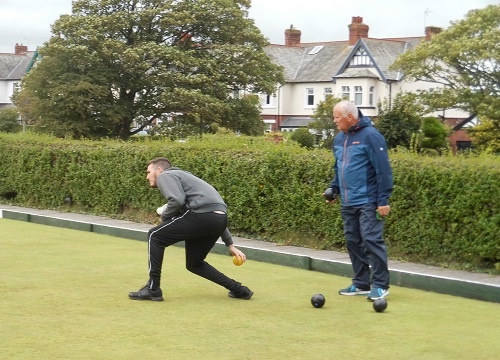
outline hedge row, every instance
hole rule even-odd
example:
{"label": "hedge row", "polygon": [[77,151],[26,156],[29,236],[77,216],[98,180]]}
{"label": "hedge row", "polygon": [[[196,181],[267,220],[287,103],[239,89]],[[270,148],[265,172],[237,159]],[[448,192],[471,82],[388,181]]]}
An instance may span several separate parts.
{"label": "hedge row", "polygon": [[[177,166],[192,172],[214,185],[222,194],[229,207],[230,227],[233,233],[283,243],[332,250],[343,250],[344,242],[338,205],[325,205],[321,194],[332,178],[332,154],[325,150],[306,150],[290,141],[276,144],[265,139],[207,136],[200,140],[190,140],[184,143],[145,140],[136,142],[63,140],[29,134],[0,134],[0,154],[2,161],[0,172],[0,201],[23,206],[63,210],[67,208],[64,200],[71,196],[73,210],[118,217],[124,214],[154,214],[155,209],[165,201],[158,191],[150,189],[145,178],[146,161],[158,156],[166,156]],[[489,267],[500,260],[500,160],[493,158],[442,157],[430,158],[404,153],[391,153],[395,182],[394,192],[391,201],[392,211],[386,222],[385,234],[391,258],[433,264],[466,267]]]}

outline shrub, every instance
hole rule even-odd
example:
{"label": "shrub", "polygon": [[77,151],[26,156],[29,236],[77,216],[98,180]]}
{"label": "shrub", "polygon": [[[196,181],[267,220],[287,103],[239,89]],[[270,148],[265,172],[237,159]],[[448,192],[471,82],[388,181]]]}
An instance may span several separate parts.
{"label": "shrub", "polygon": [[309,130],[305,128],[299,128],[293,132],[290,138],[292,140],[296,141],[300,146],[308,149],[312,149],[314,145],[315,139],[315,135],[309,132]]}
{"label": "shrub", "polygon": [[[67,197],[72,197],[71,210],[114,217],[126,217],[130,220],[143,221],[142,216],[155,222],[155,209],[166,201],[158,191],[150,189],[145,179],[146,161],[158,156],[166,156],[176,165],[212,183],[220,192],[228,205],[230,227],[233,233],[287,244],[334,250],[344,250],[343,228],[338,204],[326,206],[321,195],[333,177],[331,152],[323,149],[305,150],[292,141],[275,143],[261,137],[207,135],[200,139],[187,139],[185,143],[146,139],[140,142],[63,140],[45,136],[21,133],[17,134],[0,134],[0,201],[28,207],[68,210]],[[500,158],[491,156],[457,156],[425,157],[402,150],[390,154],[395,183],[391,204],[392,211],[386,220],[385,235],[391,257],[430,264],[466,267],[493,267],[500,259],[498,240],[500,236]]]}

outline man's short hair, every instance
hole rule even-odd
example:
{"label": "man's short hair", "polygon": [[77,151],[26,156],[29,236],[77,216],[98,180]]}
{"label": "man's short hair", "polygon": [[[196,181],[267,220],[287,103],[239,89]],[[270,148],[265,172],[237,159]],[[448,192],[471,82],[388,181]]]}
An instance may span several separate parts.
{"label": "man's short hair", "polygon": [[170,162],[167,158],[163,157],[158,157],[153,159],[148,162],[148,166],[151,165],[156,169],[161,167],[163,170],[168,169],[172,167],[171,163]]}

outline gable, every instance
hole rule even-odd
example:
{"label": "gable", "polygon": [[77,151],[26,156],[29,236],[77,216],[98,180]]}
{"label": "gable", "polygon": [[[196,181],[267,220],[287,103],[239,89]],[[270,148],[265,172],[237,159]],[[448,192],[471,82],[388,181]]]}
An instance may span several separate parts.
{"label": "gable", "polygon": [[[360,71],[360,69],[371,70],[371,73],[376,74],[383,82],[392,81],[400,81],[404,75],[400,72],[390,70],[390,67],[399,55],[414,48],[421,40],[421,38],[416,38],[396,40],[376,39],[365,38],[358,40],[336,75],[337,78],[354,77],[353,74],[357,74],[358,77],[370,77],[370,72],[366,71]],[[357,68],[357,72],[352,70]]]}
{"label": "gable", "polygon": [[363,41],[363,39],[359,39],[347,57],[334,78],[355,78],[374,77],[379,78],[383,81],[386,81],[385,76],[379,68],[375,60]]}

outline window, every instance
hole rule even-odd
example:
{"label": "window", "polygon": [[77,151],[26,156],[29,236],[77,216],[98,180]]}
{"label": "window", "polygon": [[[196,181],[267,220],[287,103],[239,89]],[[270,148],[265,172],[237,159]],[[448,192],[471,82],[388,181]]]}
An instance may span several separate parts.
{"label": "window", "polygon": [[360,86],[355,86],[354,89],[355,94],[354,95],[354,101],[355,105],[361,105],[362,103],[362,87]]}
{"label": "window", "polygon": [[271,98],[271,95],[267,94],[266,93],[266,97],[265,104],[267,105],[271,105],[271,100],[272,102]]}
{"label": "window", "polygon": [[270,120],[264,119],[264,129],[265,133],[268,133],[273,131],[275,126],[276,122],[275,120]]}
{"label": "window", "polygon": [[314,106],[314,89],[312,88],[307,88],[306,91],[307,95],[306,104],[308,106]]}
{"label": "window", "polygon": [[333,94],[332,88],[324,88],[324,100],[328,100],[327,99],[328,96]]}
{"label": "window", "polygon": [[239,99],[239,90],[240,89],[236,88],[234,89],[233,90],[233,98],[235,99]]}
{"label": "window", "polygon": [[273,102],[274,97],[273,95],[267,94],[262,94],[261,97],[261,103],[263,107],[270,107],[274,106],[274,100]]}
{"label": "window", "polygon": [[370,106],[374,106],[374,91],[375,87],[373,86],[372,85],[369,89],[369,104]]}
{"label": "window", "polygon": [[348,86],[342,86],[341,89],[342,89],[342,93],[341,95],[342,99],[349,100],[350,98],[350,87]]}
{"label": "window", "polygon": [[309,55],[313,55],[318,53],[324,46],[322,45],[318,45],[320,46],[315,46],[309,53]]}

